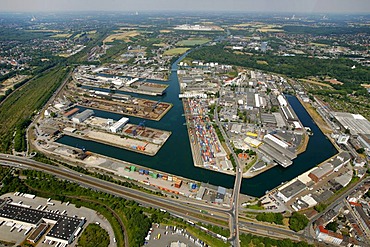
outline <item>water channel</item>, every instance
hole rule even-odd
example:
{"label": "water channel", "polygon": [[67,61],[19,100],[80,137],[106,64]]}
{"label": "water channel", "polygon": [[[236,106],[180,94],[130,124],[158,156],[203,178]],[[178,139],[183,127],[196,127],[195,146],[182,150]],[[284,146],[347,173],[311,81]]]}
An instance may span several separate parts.
{"label": "water channel", "polygon": [[[182,102],[178,97],[180,92],[177,74],[177,63],[187,54],[183,54],[171,67],[172,72],[168,81],[162,83],[170,85],[163,96],[150,96],[131,94],[130,95],[137,97],[172,103],[174,107],[159,121],[154,121],[146,120],[145,125],[149,127],[170,131],[173,133],[166,143],[154,157],[144,155],[99,143],[68,136],[61,137],[57,142],[74,147],[83,147],[92,152],[137,164],[143,166],[157,170],[204,182],[229,188],[233,188],[234,177],[232,176],[204,169],[194,167],[191,152],[189,140],[185,123],[185,118],[181,115],[184,113]],[[323,161],[334,155],[337,151],[331,143],[316,125],[295,96],[287,96],[288,101],[292,106],[304,126],[310,127],[314,135],[310,139],[306,152],[298,156],[290,167],[284,168],[277,166],[251,179],[243,179],[241,193],[259,197],[263,195],[266,191],[272,189],[283,182],[288,181],[313,167]],[[123,115],[94,110],[96,116],[105,118],[120,119]],[[130,117],[130,123],[139,124],[143,119],[128,116]],[[159,82],[149,80],[149,82]]]}

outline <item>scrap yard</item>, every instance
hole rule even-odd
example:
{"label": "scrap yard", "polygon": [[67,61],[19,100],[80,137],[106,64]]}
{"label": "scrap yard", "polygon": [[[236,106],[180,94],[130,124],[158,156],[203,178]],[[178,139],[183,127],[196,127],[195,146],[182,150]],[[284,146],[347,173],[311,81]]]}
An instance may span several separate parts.
{"label": "scrap yard", "polygon": [[96,91],[88,97],[82,96],[82,101],[78,103],[82,106],[94,109],[132,116],[152,120],[158,121],[169,111],[172,106],[171,104],[163,102],[144,99],[131,97],[125,102],[114,100],[110,100],[103,97],[101,98],[94,98],[92,101],[93,96],[99,97]]}
{"label": "scrap yard", "polygon": [[[145,125],[146,120],[160,121],[163,116],[171,109],[172,104],[155,100],[146,99],[132,96],[121,92],[117,93],[111,90],[105,90],[116,81],[111,81],[102,88],[94,89],[90,86],[83,86],[74,78],[78,77],[75,72],[72,79],[60,93],[52,105],[51,103],[43,113],[34,131],[35,146],[42,150],[57,154],[61,146],[56,141],[61,137],[68,136],[97,142],[150,156],[155,156],[171,135],[171,131],[159,130]],[[137,79],[132,79],[129,84],[140,85],[139,89],[150,93],[155,91],[159,94],[163,93],[167,85],[145,82],[141,82]],[[77,152],[76,158],[82,159],[87,156],[84,148],[81,148],[83,152]],[[130,122],[130,116],[143,119],[136,124]],[[93,84],[93,86],[102,86]]]}

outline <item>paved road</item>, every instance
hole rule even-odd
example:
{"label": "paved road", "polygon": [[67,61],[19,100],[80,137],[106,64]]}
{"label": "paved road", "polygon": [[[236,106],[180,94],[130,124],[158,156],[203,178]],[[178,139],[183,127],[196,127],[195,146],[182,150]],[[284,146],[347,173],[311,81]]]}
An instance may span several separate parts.
{"label": "paved road", "polygon": [[308,225],[304,230],[304,234],[305,238],[311,239],[314,238],[314,233],[312,229],[313,222],[314,222],[320,217],[326,213],[340,203],[349,195],[359,186],[368,181],[370,181],[370,178],[368,177],[361,180],[347,191],[342,195],[339,197],[332,203],[322,212],[313,217],[310,221]]}
{"label": "paved road", "polygon": [[[233,191],[233,196],[231,202],[232,203],[230,223],[230,234],[231,234],[229,239],[232,243],[232,245],[236,247],[240,246],[239,235],[238,214],[239,216],[239,200],[240,190],[242,179],[242,169],[240,165],[239,161],[233,149],[230,144],[230,141],[221,124],[218,117],[218,111],[217,111],[219,104],[220,98],[218,98],[216,104],[214,112],[215,121],[218,127],[219,128],[227,146],[236,164],[236,174],[234,186]],[[222,88],[219,94],[222,95]]]}
{"label": "paved road", "polygon": [[205,210],[211,209],[214,211],[225,215],[225,218],[218,215],[208,216],[210,218],[226,221],[228,213],[226,209],[200,205],[188,204],[181,201],[165,197],[161,197],[133,189],[125,187],[89,176],[81,174],[73,170],[68,169],[55,166],[50,166],[27,158],[9,155],[0,154],[0,161],[9,162],[14,162],[28,168],[40,170],[57,176],[67,180],[75,182],[82,185],[93,189],[102,191],[136,201],[145,205],[157,208],[165,209],[171,213],[179,215],[186,219],[193,219],[208,224],[223,226],[222,224],[216,224],[212,221],[202,219],[200,212],[199,214],[200,209]]}
{"label": "paved road", "polygon": [[[18,167],[20,163],[22,168],[41,170],[67,180],[78,183],[86,187],[105,192],[135,201],[144,205],[167,210],[169,213],[187,220],[198,221],[207,224],[216,225],[224,227],[224,225],[215,223],[212,221],[206,219],[198,212],[201,210],[211,210],[216,213],[213,215],[206,215],[211,219],[226,221],[228,220],[230,215],[232,214],[234,218],[233,222],[234,226],[234,232],[239,226],[243,227],[243,232],[251,232],[257,235],[266,235],[263,233],[267,231],[277,238],[289,238],[293,240],[303,239],[304,235],[285,229],[281,229],[279,226],[267,225],[263,223],[249,222],[243,219],[239,221],[238,217],[235,217],[238,207],[234,206],[231,208],[222,208],[209,205],[205,205],[194,203],[184,202],[166,197],[160,197],[136,190],[125,187],[79,173],[73,170],[68,169],[55,166],[51,166],[32,160],[22,157],[0,154],[0,161],[7,163],[11,162],[16,163]],[[238,246],[239,244],[235,237],[229,241],[233,241],[233,246]]]}

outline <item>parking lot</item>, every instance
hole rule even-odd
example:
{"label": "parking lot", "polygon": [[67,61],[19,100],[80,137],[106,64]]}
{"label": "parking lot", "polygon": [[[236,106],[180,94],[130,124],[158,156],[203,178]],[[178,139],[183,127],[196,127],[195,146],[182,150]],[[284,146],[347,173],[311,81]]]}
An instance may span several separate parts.
{"label": "parking lot", "polygon": [[204,242],[190,235],[186,230],[179,228],[171,226],[167,226],[155,224],[154,223],[146,238],[145,246],[150,247],[162,247],[171,246],[171,243],[176,242],[184,243],[186,246],[191,247],[208,246]]}
{"label": "parking lot", "polygon": [[[114,236],[112,227],[109,223],[103,216],[99,215],[94,211],[90,209],[84,207],[76,208],[75,205],[71,204],[68,202],[63,203],[59,201],[51,200],[46,199],[48,198],[35,197],[34,199],[28,198],[21,196],[23,194],[16,195],[12,193],[8,193],[0,196],[1,199],[10,199],[16,203],[22,202],[22,205],[27,205],[34,209],[41,209],[58,214],[62,214],[72,217],[80,218],[83,217],[86,219],[86,223],[83,226],[83,230],[88,224],[93,223],[98,224],[108,232],[110,236],[110,243],[109,247],[115,247],[116,245],[113,240]],[[21,227],[10,232],[11,228],[5,223],[0,226],[0,240],[17,245],[24,241],[32,232],[32,230],[25,235],[26,231],[25,229]],[[49,243],[45,241],[45,234],[38,242],[37,246],[42,247],[50,247],[51,245],[55,246],[57,243]],[[75,246],[78,242],[75,240],[70,246]],[[79,236],[82,234],[80,232]]]}

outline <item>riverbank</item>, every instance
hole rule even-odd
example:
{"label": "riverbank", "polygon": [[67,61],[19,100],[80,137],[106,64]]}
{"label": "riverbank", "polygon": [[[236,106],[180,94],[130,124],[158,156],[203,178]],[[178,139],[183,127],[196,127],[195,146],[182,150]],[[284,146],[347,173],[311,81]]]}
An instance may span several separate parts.
{"label": "riverbank", "polygon": [[329,135],[334,132],[332,130],[329,126],[328,126],[323,118],[318,114],[316,110],[310,103],[305,102],[304,103],[298,95],[297,98],[308,113],[314,121],[316,124],[325,135]]}
{"label": "riverbank", "polygon": [[336,141],[331,138],[331,133],[332,135],[333,131],[328,125],[325,121],[318,113],[315,108],[310,104],[312,103],[303,102],[300,97],[297,97],[297,98],[308,113],[311,117],[315,123],[322,132],[328,139],[333,145],[337,150],[339,153],[341,150],[341,148],[337,145]]}
{"label": "riverbank", "polygon": [[[129,162],[116,159],[106,156],[86,151],[88,154],[86,158],[82,159],[78,159],[76,154],[81,153],[81,149],[71,147],[71,146],[58,143],[54,143],[53,146],[49,145],[46,147],[41,146],[33,142],[33,146],[39,151],[46,154],[50,157],[59,161],[75,166],[81,166],[85,168],[89,168],[98,172],[104,172],[110,175],[114,175],[118,179],[123,179],[139,183],[143,186],[151,189],[164,191],[176,195],[180,195],[191,198],[195,198],[200,187],[200,182],[161,171],[152,169]],[[179,183],[179,187],[175,186],[176,182]]]}

